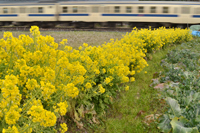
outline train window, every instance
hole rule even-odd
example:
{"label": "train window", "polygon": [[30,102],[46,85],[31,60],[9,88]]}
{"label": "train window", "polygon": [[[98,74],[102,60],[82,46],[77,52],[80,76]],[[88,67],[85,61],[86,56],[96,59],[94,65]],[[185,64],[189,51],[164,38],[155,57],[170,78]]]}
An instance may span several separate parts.
{"label": "train window", "polygon": [[178,8],[176,6],[174,9],[174,13],[178,13]]}
{"label": "train window", "polygon": [[169,7],[163,7],[163,13],[169,13],[169,9],[168,11]]}
{"label": "train window", "polygon": [[82,7],[82,12],[87,12],[87,8],[86,7]]}
{"label": "train window", "polygon": [[63,7],[63,11],[64,13],[68,12],[68,7]]}
{"label": "train window", "polygon": [[30,13],[38,13],[37,10],[37,8],[36,7],[32,7],[31,9],[30,7]]}
{"label": "train window", "polygon": [[150,13],[156,13],[156,7],[151,7],[150,9]]}
{"label": "train window", "polygon": [[99,11],[99,7],[97,6],[93,6],[92,9],[93,14],[94,13],[98,13]]}
{"label": "train window", "polygon": [[188,7],[181,7],[181,13],[184,14],[190,14],[190,8]]}
{"label": "train window", "polygon": [[3,8],[3,13],[8,13],[8,8]]}
{"label": "train window", "polygon": [[38,13],[43,13],[43,7],[38,7]]}
{"label": "train window", "polygon": [[20,7],[20,13],[25,13],[26,12],[26,8],[22,7]]}
{"label": "train window", "polygon": [[200,14],[200,8],[195,8],[194,10],[194,14]]}
{"label": "train window", "polygon": [[77,13],[78,11],[78,10],[77,6],[73,6],[73,13]]}
{"label": "train window", "polygon": [[78,12],[80,12],[85,13],[86,11],[86,7],[81,6],[79,7],[78,8]]}
{"label": "train window", "polygon": [[16,8],[11,8],[11,13],[16,13]]}
{"label": "train window", "polygon": [[138,9],[138,13],[143,13],[144,11],[144,7],[143,6],[139,6]]}
{"label": "train window", "polygon": [[30,8],[26,8],[26,13],[30,13]]}
{"label": "train window", "polygon": [[104,7],[104,13],[109,13],[110,12],[110,8],[108,7]]}
{"label": "train window", "polygon": [[126,7],[126,11],[127,13],[131,13],[132,11],[132,7]]}
{"label": "train window", "polygon": [[115,13],[119,13],[120,11],[120,7],[119,6],[115,6],[114,9],[115,9]]}

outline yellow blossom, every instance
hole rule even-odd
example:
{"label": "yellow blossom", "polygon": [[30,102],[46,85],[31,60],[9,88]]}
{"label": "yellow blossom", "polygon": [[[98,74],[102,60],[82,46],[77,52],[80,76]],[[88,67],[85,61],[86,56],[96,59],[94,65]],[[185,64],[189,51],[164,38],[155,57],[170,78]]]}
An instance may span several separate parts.
{"label": "yellow blossom", "polygon": [[19,119],[20,115],[19,112],[18,112],[14,110],[9,110],[6,114],[5,119],[7,124],[12,125],[12,124],[16,124],[16,123]]}
{"label": "yellow blossom", "polygon": [[68,128],[66,124],[67,123],[64,123],[60,124],[61,128],[60,129],[61,133],[63,133],[67,132]]}
{"label": "yellow blossom", "polygon": [[106,78],[104,82],[107,84],[111,82],[111,79],[110,78]]}
{"label": "yellow blossom", "polygon": [[126,86],[125,89],[127,92],[129,90],[129,86]]}
{"label": "yellow blossom", "polygon": [[19,132],[16,126],[12,126],[11,128],[9,125],[8,129],[4,129],[4,127],[2,133],[19,133]]}
{"label": "yellow blossom", "polygon": [[98,85],[99,91],[100,93],[104,93],[105,91],[105,90],[102,86],[101,84]]}
{"label": "yellow blossom", "polygon": [[32,90],[36,88],[38,85],[37,86],[37,81],[34,79],[28,79],[27,84],[26,82],[26,86],[28,90]]}
{"label": "yellow blossom", "polygon": [[66,94],[70,97],[74,98],[75,97],[79,94],[79,91],[77,87],[75,87],[73,83],[69,83],[68,85],[67,83],[66,90]]}
{"label": "yellow blossom", "polygon": [[92,86],[88,81],[85,86],[87,90],[88,89],[92,87]]}

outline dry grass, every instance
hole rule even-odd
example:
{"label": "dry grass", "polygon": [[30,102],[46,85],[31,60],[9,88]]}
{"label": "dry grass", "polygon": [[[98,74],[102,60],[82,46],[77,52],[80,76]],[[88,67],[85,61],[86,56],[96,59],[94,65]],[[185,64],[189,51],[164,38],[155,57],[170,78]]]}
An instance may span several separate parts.
{"label": "dry grass", "polygon": [[[121,39],[125,32],[104,32],[86,31],[43,31],[40,33],[44,36],[49,35],[55,38],[55,42],[59,43],[63,39],[68,39],[68,45],[73,47],[76,48],[84,43],[88,43],[86,44],[93,46],[97,46],[103,44],[105,42],[109,42],[109,41],[111,38],[116,39]],[[12,32],[14,37],[18,37],[21,34],[31,35],[30,34],[28,31],[14,31]],[[1,30],[0,34],[1,34],[0,38],[4,37],[3,36],[3,32]]]}

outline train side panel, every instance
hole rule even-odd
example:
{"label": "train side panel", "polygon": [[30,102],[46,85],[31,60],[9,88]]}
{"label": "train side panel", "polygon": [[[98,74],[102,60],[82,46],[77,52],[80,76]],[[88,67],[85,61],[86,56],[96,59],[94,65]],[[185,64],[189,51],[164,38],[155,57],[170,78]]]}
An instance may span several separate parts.
{"label": "train side panel", "polygon": [[59,20],[62,21],[72,21],[93,22],[134,22],[157,23],[161,23],[182,24],[192,24],[199,23],[200,14],[200,10],[198,7],[200,3],[192,2],[146,2],[142,1],[144,2],[125,2],[121,3],[111,2],[88,3],[78,2],[70,3],[64,2],[66,3],[60,3],[60,7]]}
{"label": "train side panel", "polygon": [[9,23],[14,22],[23,24],[33,22],[43,22],[45,21],[49,23],[58,21],[57,12],[58,11],[56,11],[58,7],[57,6],[55,3],[49,4],[51,3],[46,4],[32,3],[24,4],[16,3],[14,4],[1,4],[0,7],[0,23],[5,25],[5,23]]}
{"label": "train side panel", "polygon": [[179,25],[192,24],[200,24],[200,3],[196,2],[170,2],[164,1],[166,2],[160,1],[155,2],[149,1],[138,1],[134,2],[128,1],[122,1],[116,2],[110,1],[103,1],[97,2],[93,1],[85,2],[74,2],[70,2],[50,3],[30,3],[22,4],[24,3],[4,4],[0,4],[0,23],[9,23],[14,21],[21,23],[28,23],[35,24],[31,22],[36,22],[40,23],[44,22],[44,25],[51,23],[57,24],[58,22],[65,23],[75,23],[79,24],[84,23],[85,25],[93,23],[105,23],[103,22],[112,23],[116,23],[120,22],[121,23],[125,22],[132,23],[158,23],[165,26],[176,25],[181,24]]}
{"label": "train side panel", "polygon": [[0,23],[6,22],[10,22],[17,19],[18,16],[19,18],[19,14],[16,12],[15,7],[14,5],[4,4],[0,4]]}
{"label": "train side panel", "polygon": [[[110,6],[105,6],[104,9],[105,9],[103,13],[101,14],[100,19],[100,20],[107,21],[113,21],[132,22],[173,22],[177,21],[178,17],[178,15],[170,10],[170,9],[174,7],[169,7],[167,11],[167,13],[163,13],[162,9],[163,9],[164,6],[157,6],[143,5],[137,6],[139,5],[125,5],[121,6],[117,5],[114,5]],[[152,7],[156,9],[156,12],[153,12],[153,9],[151,10]],[[117,10],[118,6],[121,10],[119,11]],[[109,7],[110,10],[108,10]],[[149,12],[152,11],[152,13]],[[106,9],[107,8],[107,11]]]}
{"label": "train side panel", "polygon": [[31,5],[27,7],[30,11],[27,13],[26,17],[27,21],[56,21],[58,20],[57,15],[57,5],[55,4],[39,4],[35,5]]}
{"label": "train side panel", "polygon": [[198,5],[193,5],[191,8],[191,12],[193,12],[189,15],[192,17],[188,20],[188,23],[193,24],[199,24],[200,22],[200,4]]}
{"label": "train side panel", "polygon": [[59,21],[84,21],[86,22],[91,21],[90,16],[90,6],[88,5],[83,6],[79,5],[68,5],[62,4],[64,5],[59,5]]}

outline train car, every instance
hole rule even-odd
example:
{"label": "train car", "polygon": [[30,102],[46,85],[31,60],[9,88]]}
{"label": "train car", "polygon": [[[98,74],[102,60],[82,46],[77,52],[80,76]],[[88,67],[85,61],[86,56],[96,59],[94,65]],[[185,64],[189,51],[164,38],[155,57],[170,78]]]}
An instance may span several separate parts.
{"label": "train car", "polygon": [[161,26],[170,27],[179,27],[184,28],[192,24],[200,24],[200,11],[199,2],[180,1],[133,1],[135,0],[125,1],[118,0],[112,1],[65,1],[47,0],[33,1],[29,0],[28,2],[18,3],[20,2],[12,3],[14,2],[7,3],[9,2],[0,3],[0,25],[7,25],[11,24],[18,25],[37,25],[41,27],[53,27],[57,24],[64,23],[64,24],[73,25],[78,28],[87,27],[94,28],[96,23],[102,26],[114,27],[117,25],[122,25],[127,24],[133,27],[157,27]]}
{"label": "train car", "polygon": [[102,24],[106,23],[112,27],[119,23],[129,23],[133,28],[134,26],[141,27],[147,27],[151,26],[154,27],[165,26],[167,27],[172,26],[176,26],[184,28],[188,25],[192,24],[196,24],[200,23],[200,11],[199,2],[192,2],[180,1],[182,2],[174,1],[85,1],[79,1],[74,2],[71,1],[67,2],[59,2],[60,9],[59,7],[59,21],[68,23],[72,22],[76,24],[77,27],[79,27],[93,24],[98,23]]}
{"label": "train car", "polygon": [[58,7],[56,3],[40,3],[36,2],[34,3],[0,3],[0,24],[3,25],[10,25],[8,24],[14,23],[14,25],[34,25],[32,24],[38,25],[42,27],[55,26],[58,20],[58,15],[57,17],[58,12],[57,11]]}

